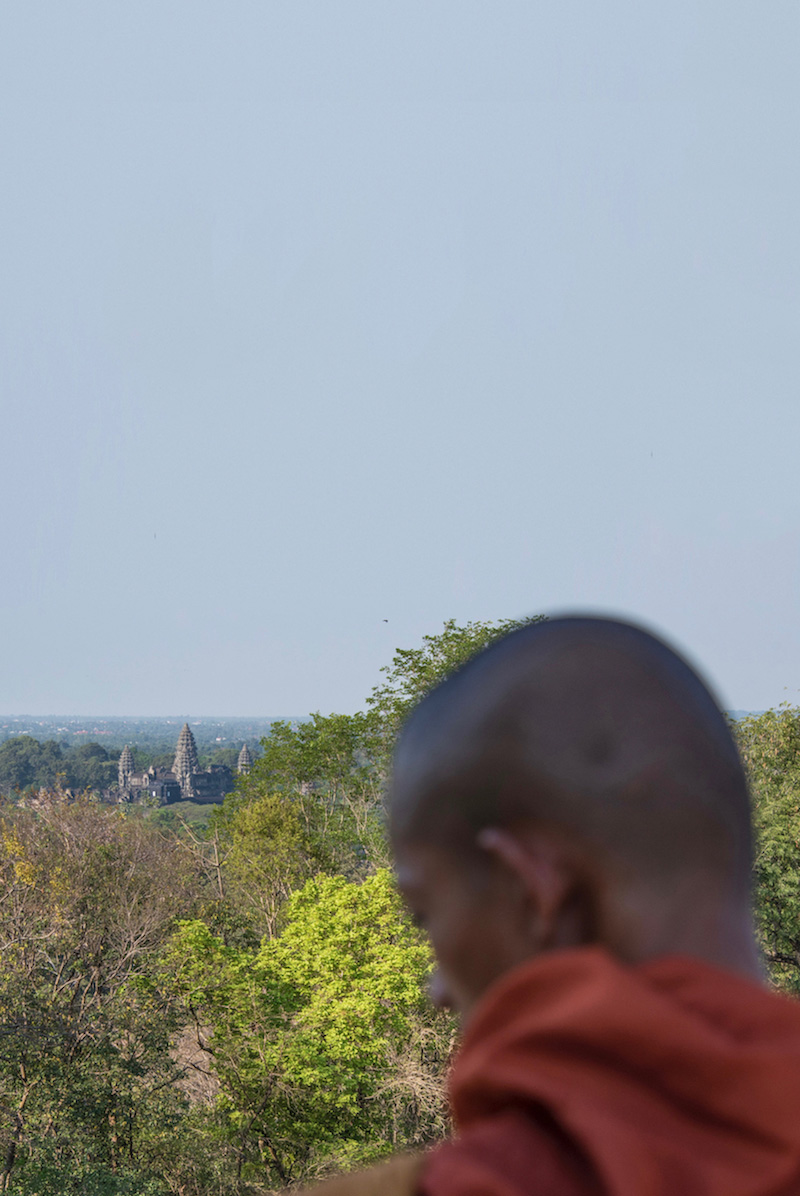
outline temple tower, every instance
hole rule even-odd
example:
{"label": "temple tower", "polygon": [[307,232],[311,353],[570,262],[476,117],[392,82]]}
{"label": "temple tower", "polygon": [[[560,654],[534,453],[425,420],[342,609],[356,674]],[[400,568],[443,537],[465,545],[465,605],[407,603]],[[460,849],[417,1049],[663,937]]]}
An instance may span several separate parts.
{"label": "temple tower", "polygon": [[199,769],[198,755],[195,740],[188,723],[185,723],[179,735],[172,771],[181,788],[182,797],[187,800],[195,795],[193,776]]}
{"label": "temple tower", "polygon": [[245,741],[238,756],[237,767],[237,772],[241,775],[248,775],[251,769],[253,762],[251,754]]}
{"label": "temple tower", "polygon": [[130,779],[134,772],[134,763],[130,747],[127,744],[123,749],[119,759],[118,770],[118,783],[120,792],[124,792],[128,790],[130,786]]}

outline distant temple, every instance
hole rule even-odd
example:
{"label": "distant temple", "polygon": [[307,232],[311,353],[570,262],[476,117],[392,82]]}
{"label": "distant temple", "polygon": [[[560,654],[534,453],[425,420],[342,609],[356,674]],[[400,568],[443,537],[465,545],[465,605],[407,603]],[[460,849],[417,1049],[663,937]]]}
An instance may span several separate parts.
{"label": "distant temple", "polygon": [[251,754],[246,743],[244,743],[238,756],[237,769],[238,773],[246,775],[251,771],[253,762]]}
{"label": "distant temple", "polygon": [[[181,729],[171,770],[151,767],[142,773],[135,774],[133,756],[129,746],[124,747],[119,760],[117,797],[119,801],[154,800],[163,805],[183,800],[204,804],[218,803],[235,787],[232,769],[225,765],[212,765],[209,769],[200,770],[196,742],[187,722]],[[252,756],[245,742],[239,754],[237,770],[241,774],[247,774],[252,766]]]}

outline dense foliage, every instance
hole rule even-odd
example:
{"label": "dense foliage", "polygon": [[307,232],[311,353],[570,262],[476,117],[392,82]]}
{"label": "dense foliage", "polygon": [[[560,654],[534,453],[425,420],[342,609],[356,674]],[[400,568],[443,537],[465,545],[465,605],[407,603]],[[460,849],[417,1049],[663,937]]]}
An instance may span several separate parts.
{"label": "dense foliage", "polygon": [[[95,796],[74,797],[78,776],[64,765],[74,758],[116,768],[89,744],[72,751],[19,738],[0,747],[28,791],[0,809],[0,1156],[6,1190],[37,1196],[74,1192],[103,1196],[128,1192],[190,1196],[263,1193],[441,1136],[446,1128],[442,1084],[454,1037],[453,1023],[427,1002],[428,946],[403,914],[388,871],[382,800],[392,740],[403,711],[441,677],[511,625],[450,624],[415,651],[398,654],[362,714],[275,723],[253,768],[213,816],[206,832],[147,811],[103,805]],[[99,773],[84,784],[89,791],[103,788]]]}
{"label": "dense foliage", "polygon": [[330,1168],[368,1160],[398,1146],[428,1141],[444,1132],[444,1118],[438,1077],[450,1051],[452,1031],[449,1020],[429,1009],[424,992],[429,962],[428,949],[404,917],[389,874],[382,869],[357,885],[339,876],[316,876],[288,900],[283,931],[255,948],[229,945],[200,919],[184,923],[175,938],[169,962],[186,1011],[208,1053],[220,1089],[217,1105],[236,1150],[237,1176],[283,1185]]}
{"label": "dense foliage", "polygon": [[[450,624],[415,650],[398,652],[361,714],[275,723],[254,766],[202,830],[159,812],[105,805],[90,793],[76,797],[59,780],[0,807],[0,1187],[24,1195],[258,1196],[440,1137],[447,1131],[442,1082],[455,1040],[455,1024],[426,1000],[429,948],[403,913],[388,867],[382,800],[392,741],[404,713],[439,679],[512,624]],[[735,728],[752,784],[759,838],[755,877],[759,930],[776,983],[800,991],[800,710],[786,708],[742,720]]]}
{"label": "dense foliage", "polygon": [[180,1113],[181,1102],[169,1047],[176,1023],[158,992],[143,981],[168,938],[176,916],[195,898],[196,878],[183,846],[146,823],[89,801],[69,801],[56,791],[42,796],[33,809],[8,808],[0,821],[0,1043],[0,1121],[3,1137],[3,1184],[12,1191],[49,1192],[139,1191],[125,1186],[132,1175],[141,1180],[157,1163],[160,1136],[168,1135]]}
{"label": "dense foliage", "polygon": [[52,739],[41,742],[30,736],[24,735],[9,739],[0,745],[0,792],[8,794],[16,790],[62,786],[79,791],[88,789],[102,791],[116,781],[118,752],[113,756],[99,743],[87,743],[69,748]]}
{"label": "dense foliage", "polygon": [[765,955],[775,982],[792,991],[800,994],[800,708],[784,707],[740,720],[736,729],[741,753],[748,772],[753,799],[757,842],[755,866],[756,915]]}

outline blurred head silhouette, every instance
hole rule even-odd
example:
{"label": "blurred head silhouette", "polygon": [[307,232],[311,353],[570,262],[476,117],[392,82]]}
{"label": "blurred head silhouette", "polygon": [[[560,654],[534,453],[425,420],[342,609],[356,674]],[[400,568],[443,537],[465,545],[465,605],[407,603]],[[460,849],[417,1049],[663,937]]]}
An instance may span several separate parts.
{"label": "blurred head silhouette", "polygon": [[430,693],[407,720],[397,747],[391,795],[391,825],[399,885],[415,918],[428,930],[437,959],[432,996],[467,1017],[485,989],[509,969],[544,952],[595,944],[631,965],[665,954],[686,953],[744,974],[760,974],[750,911],[752,836],[747,784],[728,724],[704,682],[678,654],[649,632],[627,623],[594,617],[565,617],[527,626],[496,642]]}

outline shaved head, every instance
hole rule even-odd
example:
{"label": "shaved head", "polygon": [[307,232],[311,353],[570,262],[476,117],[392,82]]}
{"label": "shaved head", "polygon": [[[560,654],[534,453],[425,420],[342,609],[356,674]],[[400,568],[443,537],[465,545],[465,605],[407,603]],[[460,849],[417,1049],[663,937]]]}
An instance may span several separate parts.
{"label": "shaved head", "polygon": [[408,719],[397,748],[391,807],[394,841],[432,842],[469,854],[482,828],[536,826],[564,836],[592,852],[600,867],[665,888],[673,877],[701,870],[744,899],[749,896],[752,848],[750,809],[745,777],[728,724],[704,682],[678,654],[647,631],[625,623],[593,617],[558,618],[522,628],[492,645],[429,694]]}

